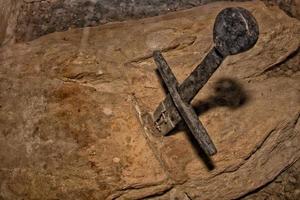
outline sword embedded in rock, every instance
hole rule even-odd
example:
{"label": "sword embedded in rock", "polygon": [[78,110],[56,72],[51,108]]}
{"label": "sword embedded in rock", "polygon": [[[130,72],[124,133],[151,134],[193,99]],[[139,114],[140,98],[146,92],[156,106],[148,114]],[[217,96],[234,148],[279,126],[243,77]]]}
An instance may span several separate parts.
{"label": "sword embedded in rock", "polygon": [[[179,86],[178,91],[182,98],[186,102],[190,102],[193,98],[198,92],[205,84],[209,78],[219,66],[223,60],[223,56],[217,51],[215,46],[207,55],[200,65],[198,65],[194,71],[190,74],[188,78],[183,81],[183,83]],[[165,100],[161,102],[153,114],[153,118],[157,128],[162,135],[165,135],[171,131],[181,120],[180,114],[178,112],[172,101],[170,94],[168,94]],[[154,57],[155,59],[155,54]]]}
{"label": "sword embedded in rock", "polygon": [[[237,54],[245,51],[253,47],[258,39],[259,31],[257,23],[255,19],[250,12],[243,8],[237,7],[232,8],[226,8],[219,13],[216,18],[213,31],[213,38],[215,45],[202,61],[184,81],[181,85],[178,85],[177,81],[160,52],[154,52],[154,58],[163,79],[168,88],[169,92],[167,96],[159,105],[153,113],[153,119],[156,127],[161,134],[164,135],[168,134],[182,119],[185,121],[192,133],[198,132],[197,135],[193,134],[208,155],[215,154],[216,150],[206,131],[198,119],[199,124],[191,126],[189,124],[192,118],[194,121],[194,115],[195,113],[190,104],[191,101],[198,92],[205,84],[227,56]],[[199,134],[205,138],[206,142],[199,140]],[[196,125],[201,132],[195,130]],[[163,69],[162,66],[168,66]],[[172,79],[171,83],[167,82]]]}
{"label": "sword embedded in rock", "polygon": [[155,51],[154,54],[154,58],[161,76],[163,78],[165,85],[166,85],[172,100],[175,106],[178,110],[181,116],[184,120],[192,133],[207,155],[212,155],[216,153],[216,149],[207,132],[199,120],[197,115],[192,106],[185,102],[181,96],[178,91],[178,83],[176,78],[169,67],[167,63],[159,51]]}

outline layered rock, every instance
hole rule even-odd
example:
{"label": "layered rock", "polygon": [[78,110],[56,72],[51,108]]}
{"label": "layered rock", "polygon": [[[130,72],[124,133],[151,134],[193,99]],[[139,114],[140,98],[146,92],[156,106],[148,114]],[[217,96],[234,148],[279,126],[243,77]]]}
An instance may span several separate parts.
{"label": "layered rock", "polygon": [[0,0],[0,46],[5,44],[8,43],[11,38],[15,36],[15,30],[17,22],[17,18],[19,9],[20,1],[14,0]]}
{"label": "layered rock", "polygon": [[[183,1],[177,0],[145,0],[133,1],[123,0],[119,1],[103,0],[22,0],[18,1],[14,0],[0,0],[0,5],[4,11],[0,10],[0,15],[4,13],[5,15],[9,14],[11,20],[9,29],[11,33],[13,33],[13,39],[20,41],[29,41],[50,33],[58,31],[65,31],[71,28],[86,27],[96,26],[100,24],[104,24],[108,22],[128,20],[129,19],[137,19],[152,16],[160,15],[166,13],[202,5],[217,1],[215,0],[187,0]],[[269,6],[278,6],[289,15],[296,18],[300,19],[300,2],[297,0],[263,0],[264,3]],[[12,39],[12,35],[10,33],[7,39]],[[5,17],[3,21],[4,23],[6,21]],[[239,2],[243,0],[235,0]],[[15,6],[17,2],[19,6]]]}
{"label": "layered rock", "polygon": [[[209,199],[234,199],[243,197],[271,182],[283,171],[300,158],[300,128],[299,119],[300,109],[299,38],[300,28],[299,21],[289,17],[278,8],[268,8],[262,3],[244,2],[246,3],[216,3],[158,17],[128,22],[109,24],[94,28],[76,29],[48,35],[28,43],[22,43],[4,47],[0,51],[1,66],[0,83],[1,92],[0,97],[0,195],[2,199]],[[259,24],[260,34],[257,44],[249,51],[227,58],[193,102],[200,118],[216,145],[218,152],[210,161],[205,158],[182,125],[166,138],[153,134],[152,125],[148,117],[165,95],[163,87],[155,71],[156,67],[152,58],[152,50],[161,49],[164,55],[178,79],[182,81],[202,59],[212,46],[212,29],[215,18],[219,11],[228,6],[242,6],[252,12]]]}

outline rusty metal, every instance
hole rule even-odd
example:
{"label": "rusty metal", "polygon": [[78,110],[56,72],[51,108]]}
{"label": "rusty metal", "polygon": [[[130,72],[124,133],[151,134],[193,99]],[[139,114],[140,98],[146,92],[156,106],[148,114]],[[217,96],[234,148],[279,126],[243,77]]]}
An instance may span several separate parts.
{"label": "rusty metal", "polygon": [[257,23],[255,19],[250,12],[245,9],[237,7],[239,8],[227,8],[223,10],[217,15],[214,26],[213,33],[214,46],[201,62],[183,82],[180,86],[168,65],[159,51],[154,51],[154,58],[161,76],[168,89],[169,93],[166,98],[162,101],[153,113],[153,119],[158,130],[162,135],[166,135],[183,119],[205,152],[209,155],[216,153],[216,149],[210,139],[205,129],[199,120],[195,121],[197,115],[189,104],[194,97],[205,84],[227,56],[243,52],[253,47],[258,39],[259,31]]}

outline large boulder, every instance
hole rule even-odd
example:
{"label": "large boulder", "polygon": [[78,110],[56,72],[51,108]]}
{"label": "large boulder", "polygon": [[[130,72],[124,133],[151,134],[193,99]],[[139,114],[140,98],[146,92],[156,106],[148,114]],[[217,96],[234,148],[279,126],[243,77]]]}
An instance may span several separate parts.
{"label": "large boulder", "polygon": [[[189,10],[141,20],[109,24],[94,28],[76,29],[65,32],[50,34],[28,43],[16,44],[0,49],[1,66],[0,71],[0,199],[188,199],[233,199],[242,197],[271,182],[283,171],[300,158],[300,126],[299,122],[300,106],[299,42],[300,24],[296,19],[288,17],[285,13],[277,8],[268,8],[262,3],[256,2],[234,3],[224,3],[220,2]],[[259,40],[253,48],[243,53],[228,57],[193,101],[195,107],[199,113],[199,118],[207,129],[219,152],[209,160],[202,154],[189,136],[184,126],[180,126],[167,137],[162,137],[153,133],[151,121],[149,115],[164,98],[165,93],[152,58],[152,51],[160,49],[181,83],[212,47],[212,30],[215,17],[224,7],[239,6],[248,9],[256,17],[260,30]]]}

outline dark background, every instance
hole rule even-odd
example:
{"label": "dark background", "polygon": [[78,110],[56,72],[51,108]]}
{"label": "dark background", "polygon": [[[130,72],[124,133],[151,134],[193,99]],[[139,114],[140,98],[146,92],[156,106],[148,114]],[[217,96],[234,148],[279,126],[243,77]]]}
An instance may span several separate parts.
{"label": "dark background", "polygon": [[[57,31],[65,31],[70,28],[81,27],[94,26],[114,21],[122,21],[128,19],[137,19],[166,13],[178,10],[186,9],[205,4],[218,1],[216,0],[25,0],[21,7],[17,23],[16,37],[17,41],[29,41],[43,35]],[[299,8],[300,10],[300,4],[298,0],[263,0],[267,6],[277,5],[289,15],[299,19],[300,17]]]}

